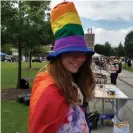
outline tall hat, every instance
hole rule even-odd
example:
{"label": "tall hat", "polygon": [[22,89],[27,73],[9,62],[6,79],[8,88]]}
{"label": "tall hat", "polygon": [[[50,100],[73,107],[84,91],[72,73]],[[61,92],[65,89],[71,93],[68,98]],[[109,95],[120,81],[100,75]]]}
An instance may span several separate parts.
{"label": "tall hat", "polygon": [[73,2],[64,2],[59,4],[55,7],[54,8],[51,13],[51,24],[52,30],[54,34],[55,38],[55,43],[54,47],[53,52],[50,53],[47,57],[48,60],[52,60],[53,59],[59,55],[63,53],[72,52],[85,52],[90,54],[91,55],[95,54],[93,50],[88,48],[86,43],[84,39],[84,32],[82,26],[81,21],[79,17],[78,13],[75,7]]}

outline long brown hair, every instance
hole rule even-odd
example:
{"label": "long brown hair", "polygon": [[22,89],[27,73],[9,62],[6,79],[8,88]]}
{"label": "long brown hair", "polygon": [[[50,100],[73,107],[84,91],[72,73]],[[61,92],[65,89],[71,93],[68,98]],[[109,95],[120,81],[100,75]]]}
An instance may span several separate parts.
{"label": "long brown hair", "polygon": [[72,82],[74,82],[78,85],[81,90],[82,93],[85,98],[87,98],[91,99],[93,95],[93,90],[95,85],[95,81],[92,73],[91,66],[91,62],[92,58],[90,57],[87,59],[86,60],[79,69],[79,70],[76,74],[72,74],[65,69],[63,65],[60,57],[57,57],[57,58],[49,62],[48,67],[47,65],[47,70],[52,76],[55,81],[56,84],[58,88],[61,92],[65,99],[68,104],[73,104],[77,102],[77,97],[76,92],[73,86],[72,87]]}

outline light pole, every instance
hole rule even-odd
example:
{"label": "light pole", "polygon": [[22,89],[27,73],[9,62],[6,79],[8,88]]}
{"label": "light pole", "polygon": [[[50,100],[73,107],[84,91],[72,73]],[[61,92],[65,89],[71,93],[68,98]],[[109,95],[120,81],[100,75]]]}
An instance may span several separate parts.
{"label": "light pole", "polygon": [[127,56],[127,49],[125,44],[125,68],[126,68]]}
{"label": "light pole", "polygon": [[125,50],[125,69],[126,67],[126,48]]}

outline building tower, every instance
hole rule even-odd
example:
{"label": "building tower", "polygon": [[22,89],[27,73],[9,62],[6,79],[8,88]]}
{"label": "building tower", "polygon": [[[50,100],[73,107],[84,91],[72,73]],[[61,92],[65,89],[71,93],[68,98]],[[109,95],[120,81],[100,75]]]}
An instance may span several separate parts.
{"label": "building tower", "polygon": [[88,33],[84,34],[84,36],[85,40],[88,45],[89,48],[94,49],[95,37],[95,35],[92,31],[92,27],[90,30],[88,27],[87,32]]}

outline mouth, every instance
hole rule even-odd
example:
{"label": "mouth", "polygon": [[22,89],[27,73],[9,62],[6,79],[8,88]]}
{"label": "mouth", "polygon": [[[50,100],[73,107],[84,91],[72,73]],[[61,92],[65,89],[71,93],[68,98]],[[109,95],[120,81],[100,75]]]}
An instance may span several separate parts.
{"label": "mouth", "polygon": [[75,63],[71,63],[71,65],[77,68],[80,67],[80,64]]}

